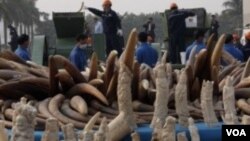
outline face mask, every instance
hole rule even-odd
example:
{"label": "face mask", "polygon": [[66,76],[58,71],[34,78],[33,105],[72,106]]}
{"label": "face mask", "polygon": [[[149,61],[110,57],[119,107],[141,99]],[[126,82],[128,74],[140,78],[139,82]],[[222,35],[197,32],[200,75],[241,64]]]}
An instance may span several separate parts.
{"label": "face mask", "polygon": [[79,48],[83,49],[87,47],[87,44],[81,44],[80,43]]}

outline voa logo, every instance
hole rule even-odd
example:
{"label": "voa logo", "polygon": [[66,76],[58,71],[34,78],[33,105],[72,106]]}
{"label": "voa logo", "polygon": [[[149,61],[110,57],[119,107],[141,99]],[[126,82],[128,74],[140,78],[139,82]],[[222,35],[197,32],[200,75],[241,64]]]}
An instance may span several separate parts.
{"label": "voa logo", "polygon": [[226,129],[227,136],[246,136],[246,133],[244,129],[239,129],[241,130],[237,129]]}

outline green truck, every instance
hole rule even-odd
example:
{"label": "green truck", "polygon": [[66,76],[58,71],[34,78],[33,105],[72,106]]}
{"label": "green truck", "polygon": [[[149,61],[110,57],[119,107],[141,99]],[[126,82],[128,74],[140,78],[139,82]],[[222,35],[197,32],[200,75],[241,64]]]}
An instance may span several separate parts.
{"label": "green truck", "polygon": [[[203,30],[205,32],[209,29],[210,23],[210,17],[208,17],[206,10],[203,8],[195,8],[191,9],[185,9],[183,10],[188,10],[193,12],[197,15],[196,16],[185,20],[187,24],[188,20],[193,20],[188,23],[192,23],[193,22],[194,24],[188,27],[185,35],[186,45],[187,47],[193,40],[194,42],[194,33],[198,30]],[[164,23],[163,25],[164,25],[163,29],[164,33],[164,38],[166,42],[167,42],[169,38],[168,31],[168,25],[167,21],[169,14],[170,10],[168,9],[163,12],[162,15],[162,19]]]}
{"label": "green truck", "polygon": [[[77,34],[84,33],[84,26],[85,21],[84,14],[83,12],[54,12],[52,15],[55,28],[57,37],[56,40],[56,46],[52,48],[48,48],[46,37],[42,35],[38,35],[34,36],[33,45],[33,47],[31,51],[32,56],[32,60],[37,63],[43,65],[47,65],[47,60],[49,55],[59,54],[67,58],[68,58],[70,52],[76,43],[75,38]],[[97,54],[100,60],[105,60],[105,49],[106,47],[105,38],[104,34],[96,34],[91,37],[93,41],[92,45],[86,48],[87,56],[89,57],[94,50]]]}

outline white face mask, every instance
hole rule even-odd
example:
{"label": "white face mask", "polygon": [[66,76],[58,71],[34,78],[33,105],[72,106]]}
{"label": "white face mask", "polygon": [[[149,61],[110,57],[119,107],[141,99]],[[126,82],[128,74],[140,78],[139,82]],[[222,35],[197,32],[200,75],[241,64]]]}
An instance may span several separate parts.
{"label": "white face mask", "polygon": [[80,43],[79,48],[83,49],[87,47],[87,44],[81,44]]}

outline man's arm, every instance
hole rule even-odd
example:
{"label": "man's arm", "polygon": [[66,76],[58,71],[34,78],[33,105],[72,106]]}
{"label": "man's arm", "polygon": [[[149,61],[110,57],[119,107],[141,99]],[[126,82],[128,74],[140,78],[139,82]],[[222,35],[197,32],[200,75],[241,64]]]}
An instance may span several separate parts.
{"label": "man's arm", "polygon": [[102,17],[103,11],[93,8],[87,8],[90,12],[100,17]]}
{"label": "man's arm", "polygon": [[194,12],[188,11],[183,11],[186,18],[191,16],[195,16],[196,14]]}

